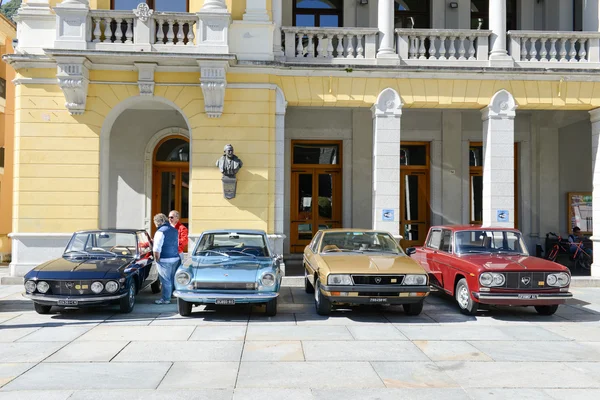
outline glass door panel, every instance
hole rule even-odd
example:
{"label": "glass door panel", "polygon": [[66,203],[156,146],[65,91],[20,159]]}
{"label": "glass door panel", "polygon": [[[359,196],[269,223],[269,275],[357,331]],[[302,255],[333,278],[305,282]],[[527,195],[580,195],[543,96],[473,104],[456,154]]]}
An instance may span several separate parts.
{"label": "glass door panel", "polygon": [[180,211],[180,222],[189,229],[189,172],[181,172],[181,205],[179,209]]}
{"label": "glass door panel", "polygon": [[339,171],[335,171],[331,172],[317,173],[318,177],[318,203],[317,226],[313,234],[320,229],[328,229],[341,227],[341,207],[336,206],[342,202],[338,199],[341,197],[341,183]]}
{"label": "glass door panel", "polygon": [[291,217],[291,235],[292,251],[296,250],[301,252],[305,246],[312,240],[314,220],[313,211],[313,191],[314,187],[313,174],[312,170],[304,171],[292,172],[292,197],[293,203]]}
{"label": "glass door panel", "polygon": [[166,215],[172,210],[175,209],[176,203],[177,181],[178,180],[177,171],[162,171],[160,174],[160,212]]}
{"label": "glass door panel", "polygon": [[428,174],[426,171],[401,170],[401,221],[400,232],[403,237],[401,244],[404,248],[423,244],[429,228],[428,223],[429,204],[428,203],[428,187],[429,183]]}

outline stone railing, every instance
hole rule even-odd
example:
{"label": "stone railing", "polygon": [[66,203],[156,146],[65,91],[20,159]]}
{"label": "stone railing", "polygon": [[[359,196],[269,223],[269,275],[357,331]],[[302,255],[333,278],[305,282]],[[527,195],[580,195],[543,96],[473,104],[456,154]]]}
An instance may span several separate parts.
{"label": "stone railing", "polygon": [[194,30],[198,20],[195,14],[181,13],[158,13],[153,15],[154,27],[156,33],[153,37],[154,42],[153,44],[169,46],[191,46],[195,44],[195,37]]}
{"label": "stone railing", "polygon": [[472,61],[487,61],[489,50],[489,37],[492,31],[482,30],[416,29],[396,29],[397,41],[397,52],[400,58],[410,64],[429,64],[432,62],[446,64],[457,61],[463,64]]}
{"label": "stone railing", "polygon": [[[89,21],[88,42],[94,43],[109,44],[113,48],[112,44],[134,44],[134,25],[136,17],[132,11],[118,11],[92,10],[89,15]],[[100,47],[96,45],[93,47]]]}
{"label": "stone railing", "polygon": [[353,63],[360,62],[374,62],[376,55],[376,47],[378,30],[374,28],[322,28],[300,27],[282,27],[285,36],[284,45],[286,61],[313,63],[323,62],[328,63],[347,63],[350,59]]}
{"label": "stone railing", "polygon": [[510,41],[509,53],[518,65],[525,66],[541,62],[558,63],[568,63],[570,67],[577,65],[585,66],[587,64],[600,62],[599,42],[600,38],[600,32],[562,32],[540,31],[509,31],[508,34]]}

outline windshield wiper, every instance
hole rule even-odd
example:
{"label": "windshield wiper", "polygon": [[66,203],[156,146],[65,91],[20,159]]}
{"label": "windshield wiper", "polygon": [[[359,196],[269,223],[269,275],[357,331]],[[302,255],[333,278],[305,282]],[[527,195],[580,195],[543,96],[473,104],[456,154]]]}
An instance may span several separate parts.
{"label": "windshield wiper", "polygon": [[245,256],[250,256],[256,258],[256,255],[243,252],[244,251],[230,250],[226,250],[227,253],[237,253],[241,254]]}
{"label": "windshield wiper", "polygon": [[87,253],[92,252],[94,252],[101,251],[105,253],[107,253],[113,255],[114,257],[118,257],[119,256],[115,253],[105,249],[101,248],[93,248]]}
{"label": "windshield wiper", "polygon": [[221,255],[229,258],[230,256],[227,254],[222,252],[211,250],[203,250],[198,252],[199,253],[213,253]]}
{"label": "windshield wiper", "polygon": [[492,253],[491,251],[479,250],[467,250],[469,251],[460,252],[460,254],[481,254]]}
{"label": "windshield wiper", "polygon": [[387,250],[369,249],[361,250],[361,251],[368,252],[388,253],[389,254],[400,254],[399,252],[391,250]]}

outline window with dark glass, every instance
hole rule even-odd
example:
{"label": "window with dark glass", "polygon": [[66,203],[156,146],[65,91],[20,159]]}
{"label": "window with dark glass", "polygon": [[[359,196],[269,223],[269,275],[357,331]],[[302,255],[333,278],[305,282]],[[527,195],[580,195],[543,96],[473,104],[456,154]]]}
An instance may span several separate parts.
{"label": "window with dark glass", "polygon": [[156,161],[185,162],[189,162],[189,143],[182,139],[172,139],[163,143],[157,151],[156,154]]}
{"label": "window with dark glass", "polygon": [[294,26],[313,27],[339,27],[343,26],[343,0],[293,0],[293,18]]}
{"label": "window with dark glass", "polygon": [[423,145],[402,145],[400,151],[400,165],[409,166],[427,166],[427,146]]}
{"label": "window with dark glass", "polygon": [[430,0],[395,0],[395,28],[404,28],[427,29],[431,27]]}
{"label": "window with dark glass", "polygon": [[[471,0],[471,29],[476,29],[489,30],[489,0]],[[506,0],[506,8],[507,12],[506,19],[506,26],[507,30],[517,30],[517,0]]]}
{"label": "window with dark glass", "polygon": [[0,147],[0,168],[4,168],[5,164],[5,147]]}
{"label": "window with dark glass", "polygon": [[335,144],[294,144],[293,149],[293,164],[301,164],[324,165],[330,164],[331,165],[335,165],[339,164],[339,145]]}
{"label": "window with dark glass", "polygon": [[136,9],[139,3],[145,2],[152,9],[158,12],[188,12],[189,6],[189,0],[120,0],[111,0],[111,8],[114,10],[132,10]]}
{"label": "window with dark glass", "polygon": [[5,99],[6,99],[6,81],[4,78],[0,78],[0,98]]}
{"label": "window with dark glass", "polygon": [[583,31],[583,0],[573,0],[573,30],[576,31]]}
{"label": "window with dark glass", "polygon": [[483,146],[478,143],[472,143],[469,147],[469,172],[470,198],[469,202],[470,206],[470,224],[482,224],[482,210],[483,188]]}

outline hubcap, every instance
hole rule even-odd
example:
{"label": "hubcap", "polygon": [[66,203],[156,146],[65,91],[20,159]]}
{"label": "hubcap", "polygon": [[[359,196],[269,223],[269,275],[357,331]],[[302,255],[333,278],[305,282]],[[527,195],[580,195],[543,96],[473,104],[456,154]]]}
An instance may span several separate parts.
{"label": "hubcap", "polygon": [[135,287],[133,283],[130,285],[129,296],[129,306],[132,307],[133,307],[135,300]]}
{"label": "hubcap", "polygon": [[461,286],[458,291],[458,295],[457,298],[458,302],[461,307],[461,308],[465,309],[468,307],[469,299],[468,289],[464,286]]}

